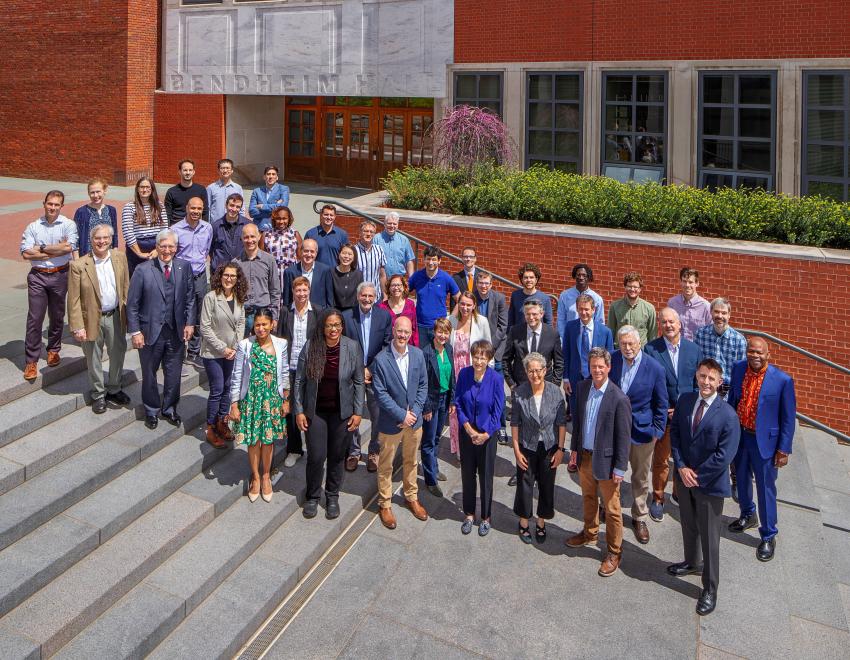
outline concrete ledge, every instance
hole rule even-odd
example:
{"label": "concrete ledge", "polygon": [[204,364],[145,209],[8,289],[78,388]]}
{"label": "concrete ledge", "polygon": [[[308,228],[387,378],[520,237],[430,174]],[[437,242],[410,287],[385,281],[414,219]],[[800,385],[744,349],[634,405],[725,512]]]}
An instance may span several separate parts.
{"label": "concrete ledge", "polygon": [[384,206],[388,198],[386,191],[378,191],[344,202],[355,209],[372,216],[381,218],[391,210],[397,211],[405,223],[427,223],[448,226],[461,226],[478,229],[533,234],[553,237],[647,245],[662,247],[702,250],[759,256],[850,264],[850,250],[842,250],[752,241],[743,241],[678,234],[653,233],[630,230],[531,221],[511,220],[485,216],[468,216],[396,209]]}

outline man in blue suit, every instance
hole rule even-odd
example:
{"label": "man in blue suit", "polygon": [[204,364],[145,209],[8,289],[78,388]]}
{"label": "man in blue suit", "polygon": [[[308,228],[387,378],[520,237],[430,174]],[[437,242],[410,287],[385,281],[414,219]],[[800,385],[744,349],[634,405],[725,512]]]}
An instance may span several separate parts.
{"label": "man in blue suit", "polygon": [[634,326],[624,325],[618,331],[619,350],[613,354],[610,378],[629,397],[632,414],[631,442],[629,460],[632,471],[631,485],[633,500],[631,511],[633,531],[639,543],[644,544],[649,543],[649,532],[646,522],[648,515],[647,501],[651,483],[651,468],[655,441],[664,435],[668,413],[668,398],[664,370],[657,361],[646,356],[641,349],[640,334]]}
{"label": "man in blue suit", "polygon": [[609,353],[613,352],[613,337],[609,328],[598,320],[596,313],[596,303],[593,297],[587,294],[580,294],[576,300],[575,307],[578,317],[566,323],[563,337],[562,348],[564,366],[563,389],[569,399],[570,412],[576,410],[576,400],[575,389],[578,382],[590,377],[588,356],[591,349],[597,347],[605,348]]}
{"label": "man in blue suit", "polygon": [[412,323],[408,318],[400,316],[396,319],[393,329],[393,340],[389,347],[379,352],[373,363],[372,378],[374,392],[382,411],[378,421],[380,452],[377,472],[379,516],[383,525],[389,529],[397,527],[391,504],[393,463],[398,447],[402,445],[403,466],[402,470],[403,490],[407,506],[416,518],[423,521],[428,519],[427,512],[418,499],[417,473],[418,455],[422,432],[423,410],[427,397],[428,383],[425,359],[421,349],[408,345],[412,332]]}
{"label": "man in blue suit", "polygon": [[670,423],[680,395],[696,391],[696,372],[699,364],[703,358],[702,352],[696,344],[684,338],[679,314],[674,308],[666,307],[657,315],[663,336],[648,343],[644,348],[645,353],[658,361],[664,369],[668,395],[668,425],[662,438],[656,444],[653,455],[652,472],[653,499],[649,504],[649,516],[658,523],[663,520],[664,493],[669,475],[669,459],[671,454]]}
{"label": "man in blue suit", "polygon": [[326,265],[317,261],[318,245],[315,240],[304,238],[301,249],[301,261],[291,265],[284,270],[281,294],[281,306],[288,309],[292,302],[292,281],[301,276],[306,277],[310,282],[310,302],[321,308],[330,308],[335,306],[333,290],[333,282],[331,269]]}
{"label": "man in blue suit", "polygon": [[[158,258],[144,263],[136,268],[130,283],[127,302],[127,319],[133,347],[139,350],[142,370],[142,398],[145,409],[145,424],[150,430],[157,427],[159,415],[175,426],[180,425],[181,419],[176,411],[180,395],[180,384],[184,345],[193,335],[197,312],[195,304],[192,268],[188,262],[174,257],[177,247],[177,236],[171,229],[164,229],[157,235],[156,244]],[[161,398],[155,376],[161,365],[163,370],[163,390]]]}
{"label": "man in blue suit", "polygon": [[676,576],[701,573],[703,589],[697,603],[696,612],[700,615],[707,615],[715,609],[719,574],[720,531],[724,499],[732,494],[727,471],[738,449],[740,433],[739,423],[734,409],[716,393],[722,382],[722,366],[710,358],[701,361],[696,375],[699,391],[683,393],[677,403],[670,428],[672,451],[676,471],[674,479],[678,493],[685,561],[666,567],[669,574]]}
{"label": "man in blue suit", "polygon": [[[365,369],[364,376],[366,387],[366,402],[371,424],[371,436],[368,448],[368,456],[367,471],[373,472],[377,471],[380,448],[378,440],[378,422],[380,414],[380,408],[374,393],[372,382],[372,373],[375,356],[389,345],[391,339],[392,319],[388,311],[375,305],[378,293],[373,282],[361,282],[357,288],[358,306],[351,310],[346,310],[343,314],[345,325],[345,335],[359,343],[362,351]],[[348,471],[355,471],[361,456],[361,437],[358,429],[352,434],[348,457],[345,466]]]}
{"label": "man in blue suit", "polygon": [[[757,525],[760,518],[759,532],[762,539],[756,554],[759,561],[769,561],[774,557],[777,528],[776,480],[779,468],[785,466],[791,453],[796,419],[796,399],[793,378],[769,362],[770,357],[767,342],[758,336],[748,339],[746,360],[738,362],[732,368],[731,385],[728,401],[736,409],[741,427],[741,440],[734,463],[737,475],[737,491],[741,513],[740,518],[729,525],[731,532],[742,532]],[[755,476],[758,505],[758,518],[753,497],[751,480],[747,477],[752,472]]]}

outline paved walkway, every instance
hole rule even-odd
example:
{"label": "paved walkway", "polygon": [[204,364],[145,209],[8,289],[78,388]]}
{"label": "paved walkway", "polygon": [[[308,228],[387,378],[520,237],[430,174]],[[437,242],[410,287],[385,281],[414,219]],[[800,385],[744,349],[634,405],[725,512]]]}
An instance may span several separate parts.
{"label": "paved walkway", "polygon": [[[448,478],[442,501],[419,491],[431,517],[423,524],[397,504],[398,529],[389,532],[376,519],[265,656],[269,658],[523,658],[777,658],[846,658],[850,652],[850,561],[847,550],[850,533],[823,526],[819,514],[804,507],[813,495],[805,446],[833,442],[824,436],[805,429],[798,439],[791,469],[781,473],[779,495],[805,501],[780,505],[780,532],[775,561],[760,564],[756,559],[757,534],[724,534],[721,545],[721,578],[717,611],[702,620],[693,612],[700,588],[698,576],[679,579],[668,576],[664,567],[683,558],[677,506],[668,504],[663,523],[649,522],[652,538],[647,546],[638,545],[626,520],[623,565],[617,575],[607,579],[596,576],[603,546],[573,551],[562,545],[566,537],[580,529],[581,503],[577,479],[560,468],[556,494],[556,518],[549,523],[546,544],[523,545],[516,535],[517,519],[512,512],[514,489],[506,485],[513,466],[512,451],[500,446],[497,462],[493,529],[487,537],[461,536],[459,469],[441,461]],[[826,446],[843,471],[843,489],[847,492],[850,447]],[[727,522],[737,515],[737,506],[729,499],[724,511]],[[629,505],[632,499],[627,485],[622,500]]]}

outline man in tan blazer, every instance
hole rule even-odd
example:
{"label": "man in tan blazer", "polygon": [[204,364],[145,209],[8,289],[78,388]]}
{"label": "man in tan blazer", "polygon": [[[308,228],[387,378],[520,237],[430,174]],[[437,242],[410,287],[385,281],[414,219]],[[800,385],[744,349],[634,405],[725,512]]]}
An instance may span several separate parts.
{"label": "man in tan blazer", "polygon": [[[97,415],[105,412],[108,402],[119,406],[128,404],[131,399],[121,390],[121,377],[127,345],[126,334],[127,325],[126,306],[129,284],[127,257],[117,249],[111,249],[113,230],[110,225],[100,224],[91,231],[91,252],[71,262],[68,283],[68,299],[69,325],[76,339],[80,341],[86,359],[91,387],[92,409]],[[109,366],[108,381],[104,384],[102,361],[104,345],[109,355]]]}

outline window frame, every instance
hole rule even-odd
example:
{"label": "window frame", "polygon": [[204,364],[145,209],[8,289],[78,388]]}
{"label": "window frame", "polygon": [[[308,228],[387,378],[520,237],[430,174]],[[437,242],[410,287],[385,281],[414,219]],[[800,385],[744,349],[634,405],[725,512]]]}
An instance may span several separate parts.
{"label": "window frame", "polygon": [[[732,177],[733,185],[728,187],[738,189],[737,183],[740,178],[767,179],[767,184],[764,189],[768,191],[776,191],[777,161],[778,99],[778,71],[774,69],[707,69],[698,71],[697,109],[696,180],[698,189],[706,188],[704,181],[706,174],[718,174]],[[745,137],[740,136],[740,110],[748,108],[755,109],[764,109],[766,104],[740,103],[740,77],[769,77],[771,84],[771,99],[769,104],[771,115],[771,138]],[[733,135],[704,135],[704,88],[706,76],[734,76],[734,97],[732,103],[711,103],[706,107],[729,108],[733,109]],[[740,142],[757,142],[770,144],[770,172],[758,171],[749,172],[739,169],[739,146]],[[703,165],[703,143],[704,139],[728,141],[733,142],[733,168],[708,168]]]}
{"label": "window frame", "polygon": [[[474,107],[482,107],[481,102],[490,103],[497,103],[499,108],[496,114],[504,122],[504,72],[500,71],[491,71],[483,70],[479,71],[457,70],[453,71],[452,84],[452,100],[454,106],[462,105],[466,105]],[[480,86],[481,76],[497,76],[499,83],[499,98],[482,98],[480,94]],[[462,76],[475,76],[476,97],[458,97],[457,92],[458,79]]]}
{"label": "window frame", "polygon": [[[542,161],[548,158],[532,155],[530,149],[532,130],[538,131],[545,130],[538,127],[532,128],[530,122],[530,111],[532,103],[540,105],[541,101],[531,99],[531,84],[532,76],[549,76],[552,82],[552,97],[548,102],[552,109],[551,125],[549,131],[553,138],[552,156],[548,157],[550,169],[556,169],[553,165],[557,162],[575,162],[577,174],[583,174],[584,142],[584,103],[585,99],[584,86],[584,70],[536,70],[526,72],[525,89],[524,144],[524,165],[526,169],[530,167],[532,160]],[[576,101],[560,101],[555,98],[555,87],[558,76],[570,76],[578,78],[578,130],[555,128],[556,114],[556,109],[559,104],[568,105],[575,105]],[[576,158],[568,157],[559,157],[555,155],[555,136],[559,133],[577,134],[578,154]]]}
{"label": "window frame", "polygon": [[[843,186],[843,197],[840,201],[846,202],[850,193],[850,69],[808,69],[802,71],[802,87],[803,91],[801,113],[801,154],[800,195],[814,194],[809,192],[809,185],[812,181],[838,184]],[[844,113],[843,125],[844,137],[843,141],[817,140],[810,140],[808,133],[809,91],[810,78],[817,75],[826,75],[841,76],[843,80],[844,102],[842,106],[811,106],[817,109],[834,111],[839,110]],[[844,177],[837,177],[822,175],[808,175],[808,148],[810,144],[825,146],[841,146],[843,150],[843,163]]]}
{"label": "window frame", "polygon": [[[670,150],[669,139],[670,134],[669,125],[669,113],[670,93],[669,72],[665,70],[612,70],[602,71],[600,100],[601,104],[600,125],[600,175],[607,176],[605,172],[606,166],[626,168],[630,169],[629,181],[635,181],[635,174],[637,170],[643,170],[660,172],[659,183],[666,183]],[[632,78],[632,100],[629,105],[632,109],[633,122],[636,122],[637,107],[662,107],[663,111],[662,119],[663,133],[646,133],[651,136],[661,136],[664,143],[663,152],[664,156],[661,165],[642,163],[636,160],[628,161],[606,161],[606,136],[612,132],[606,129],[606,120],[609,103],[613,106],[626,106],[626,102],[607,101],[607,84],[609,77],[628,76]],[[642,76],[662,76],[664,88],[664,103],[654,102],[641,102],[637,100],[637,79]],[[617,134],[637,135],[636,125],[634,131],[616,131]],[[633,158],[636,158],[636,141],[635,141]]]}

